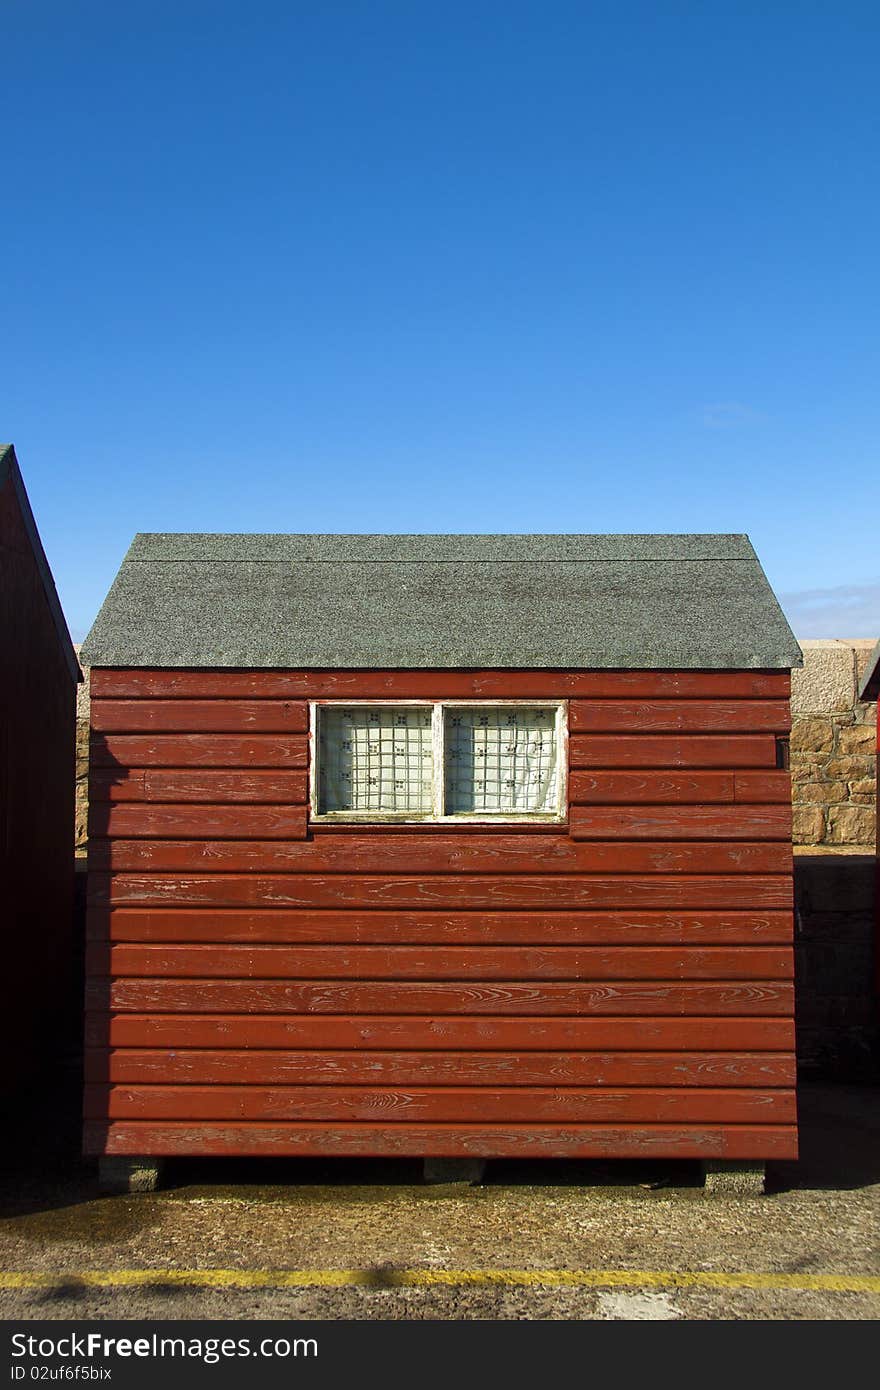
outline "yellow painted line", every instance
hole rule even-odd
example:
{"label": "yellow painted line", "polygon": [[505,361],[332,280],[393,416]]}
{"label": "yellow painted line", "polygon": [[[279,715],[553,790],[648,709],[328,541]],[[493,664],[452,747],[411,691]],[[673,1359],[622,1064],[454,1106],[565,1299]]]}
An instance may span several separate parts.
{"label": "yellow painted line", "polygon": [[56,1272],[29,1271],[0,1273],[0,1289],[15,1290],[78,1287],[122,1288],[161,1286],[228,1289],[341,1288],[345,1287],[388,1288],[538,1287],[545,1288],[699,1288],[880,1293],[880,1276],[737,1271],[732,1272],[610,1269],[585,1270],[565,1269],[536,1270],[502,1269],[466,1270],[438,1269],[380,1269],[296,1270],[201,1269],[133,1269]]}

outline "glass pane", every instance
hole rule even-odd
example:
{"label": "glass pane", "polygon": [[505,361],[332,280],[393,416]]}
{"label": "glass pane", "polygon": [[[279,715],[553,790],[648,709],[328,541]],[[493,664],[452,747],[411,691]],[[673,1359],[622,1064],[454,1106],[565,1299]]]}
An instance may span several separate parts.
{"label": "glass pane", "polygon": [[394,811],[428,815],[432,809],[433,763],[432,736],[432,712],[430,707],[319,707],[319,812],[346,811]]}
{"label": "glass pane", "polygon": [[558,768],[555,707],[479,707],[446,709],[445,717],[446,814],[481,812],[490,813],[540,812],[553,814],[557,811]]}

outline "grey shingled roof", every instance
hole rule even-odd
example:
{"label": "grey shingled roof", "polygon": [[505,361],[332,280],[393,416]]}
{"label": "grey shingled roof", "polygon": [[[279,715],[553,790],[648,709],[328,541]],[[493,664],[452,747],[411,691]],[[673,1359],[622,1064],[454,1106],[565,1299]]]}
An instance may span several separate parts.
{"label": "grey shingled roof", "polygon": [[10,444],[0,444],[0,489],[9,478],[16,497],[23,524],[40,578],[60,648],[72,679],[76,683],[80,683],[83,679],[49,565],[42,544],[16,457],[14,446]]}
{"label": "grey shingled roof", "polygon": [[801,653],[746,535],[203,535],[143,534],[136,536],[81,652],[85,664],[109,666],[316,668],[578,667],[583,668],[787,668],[801,664]]}

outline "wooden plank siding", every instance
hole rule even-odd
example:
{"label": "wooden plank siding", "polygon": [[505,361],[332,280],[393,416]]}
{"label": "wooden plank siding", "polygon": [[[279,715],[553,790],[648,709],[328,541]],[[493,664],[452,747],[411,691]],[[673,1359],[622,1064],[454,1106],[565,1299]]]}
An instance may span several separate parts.
{"label": "wooden plank siding", "polygon": [[180,1059],[191,1049],[229,1048],[306,1050],[310,1048],[382,1050],[400,1048],[447,1052],[462,1048],[481,1058],[506,1049],[525,1054],[535,1050],[554,1050],[562,1059],[601,1048],[604,1054],[631,1051],[636,1039],[644,1057],[659,1051],[673,1051],[679,1056],[710,1049],[735,1055],[751,1050],[766,1058],[793,1063],[794,1027],[791,1017],[759,1015],[716,1018],[702,1015],[630,1018],[591,1016],[531,1016],[527,1019],[498,1016],[382,1016],[206,1013],[194,1015],[110,1013],[97,1007],[86,1016],[86,1046],[101,1051],[129,1048],[173,1048]]}
{"label": "wooden plank siding", "polygon": [[[88,1153],[186,1153],[776,1158],[796,1157],[789,775],[777,769],[777,740],[789,731],[788,672],[384,671],[198,671],[92,670],[91,828],[87,968],[85,1147]],[[569,813],[566,825],[308,825],[308,699],[473,699],[569,700]]]}
{"label": "wooden plank siding", "polygon": [[546,1052],[398,1051],[233,1050],[188,1049],[168,1054],[165,1050],[117,1048],[111,1053],[97,1048],[86,1053],[85,1070],[87,1083],[164,1084],[247,1084],[305,1086],[341,1082],[350,1085],[479,1085],[585,1086],[790,1087],[795,1082],[791,1060],[777,1054],[738,1052]]}
{"label": "wooden plank siding", "polygon": [[92,942],[87,949],[86,967],[89,975],[125,978],[169,978],[286,980],[297,979],[475,981],[606,980],[778,980],[792,977],[790,952],[786,946],[627,946],[599,947],[544,946],[350,945],[217,945],[112,944]]}
{"label": "wooden plank siding", "polygon": [[787,1124],[622,1124],[614,1125],[473,1123],[469,1125],[434,1122],[429,1124],[347,1123],[282,1124],[253,1121],[225,1121],[107,1120],[87,1119],[84,1128],[84,1151],[90,1154],[159,1155],[310,1156],[330,1154],[399,1157],[516,1157],[588,1159],[636,1158],[725,1160],[790,1159],[796,1155],[796,1126]]}

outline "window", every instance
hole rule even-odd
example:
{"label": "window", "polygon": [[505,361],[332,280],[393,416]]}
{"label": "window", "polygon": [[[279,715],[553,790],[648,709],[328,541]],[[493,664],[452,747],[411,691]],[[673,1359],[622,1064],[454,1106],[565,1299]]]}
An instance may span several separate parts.
{"label": "window", "polygon": [[566,725],[564,702],[436,702],[329,702],[312,705],[312,819],[356,821],[563,820],[565,815]]}

